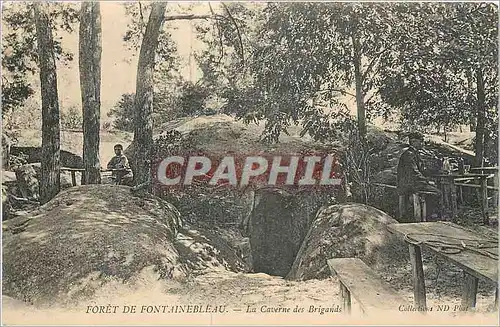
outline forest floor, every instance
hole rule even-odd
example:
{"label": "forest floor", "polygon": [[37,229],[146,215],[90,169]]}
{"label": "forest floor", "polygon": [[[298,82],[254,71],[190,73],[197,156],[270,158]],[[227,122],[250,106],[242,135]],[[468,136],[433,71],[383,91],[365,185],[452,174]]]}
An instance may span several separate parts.
{"label": "forest floor", "polygon": [[[166,325],[182,325],[243,324],[247,325],[262,324],[297,325],[302,324],[326,324],[331,325],[351,323],[373,324],[384,323],[394,323],[405,325],[448,323],[453,324],[495,325],[498,320],[498,314],[493,311],[494,291],[485,289],[480,283],[476,313],[455,311],[456,306],[460,305],[458,294],[454,294],[460,281],[458,269],[450,269],[441,274],[439,282],[429,278],[428,306],[434,310],[425,314],[406,311],[396,311],[390,315],[376,315],[362,316],[354,299],[351,317],[338,311],[341,307],[341,300],[337,281],[335,277],[323,280],[287,281],[282,278],[263,274],[249,274],[225,272],[214,272],[199,276],[188,282],[160,281],[146,274],[140,285],[109,284],[100,291],[92,301],[87,301],[69,308],[56,307],[41,309],[30,307],[11,299],[4,299],[3,308],[3,322],[8,325],[17,324],[27,325],[36,324],[110,324],[145,325],[159,324]],[[197,305],[206,310],[207,306],[211,308],[220,308],[224,313],[175,313],[181,305]],[[96,306],[116,306],[116,313],[86,313],[88,306]],[[408,285],[402,285],[398,293],[409,302],[400,304],[407,307],[412,303],[413,295]],[[286,313],[265,312],[271,308],[289,308],[290,312]],[[138,309],[136,313],[123,314],[124,306],[134,306]],[[446,312],[437,312],[437,305],[448,305],[450,309]],[[432,269],[432,260],[425,258],[427,275]],[[456,285],[451,287],[444,286],[454,281]],[[438,293],[448,287],[448,293]],[[411,282],[411,277],[407,276],[406,283]],[[301,313],[293,312],[302,309]],[[153,311],[155,305],[158,312]],[[408,271],[401,274],[408,275]]]}
{"label": "forest floor", "polygon": [[[36,325],[45,324],[56,325],[87,324],[102,325],[106,324],[149,325],[206,325],[219,324],[253,325],[266,324],[286,325],[315,324],[342,325],[355,323],[369,325],[388,323],[402,325],[430,324],[493,325],[498,324],[498,313],[494,311],[494,287],[480,282],[475,313],[455,311],[455,306],[459,305],[463,277],[460,269],[424,252],[423,254],[428,304],[434,310],[425,314],[402,311],[390,315],[362,316],[354,298],[352,316],[337,312],[342,304],[336,277],[321,280],[289,281],[279,277],[258,273],[236,273],[225,271],[209,272],[183,282],[159,280],[154,274],[146,272],[138,283],[131,285],[115,282],[105,285],[94,298],[70,307],[62,307],[55,304],[46,308],[37,308],[7,297],[2,297],[2,322],[7,325]],[[396,271],[389,266],[380,276],[392,285],[408,303],[400,303],[409,307],[413,302],[411,265]],[[113,145],[118,142],[127,147],[132,139],[131,133],[101,133],[101,162],[106,163],[113,155]],[[82,132],[62,132],[62,149],[81,155],[83,140]],[[223,307],[223,313],[174,313],[178,305],[199,305],[201,309]],[[38,132],[27,133],[23,132],[22,142],[18,145],[40,145]],[[464,224],[474,228],[477,214],[464,210],[461,216]],[[87,313],[89,307],[104,306],[117,313]],[[266,312],[272,308],[290,308],[290,313],[276,313]],[[137,313],[122,313],[126,306],[136,306]],[[449,311],[437,312],[437,305],[449,305]],[[161,312],[155,313],[147,312],[156,309]],[[248,312],[255,309],[256,313]]]}

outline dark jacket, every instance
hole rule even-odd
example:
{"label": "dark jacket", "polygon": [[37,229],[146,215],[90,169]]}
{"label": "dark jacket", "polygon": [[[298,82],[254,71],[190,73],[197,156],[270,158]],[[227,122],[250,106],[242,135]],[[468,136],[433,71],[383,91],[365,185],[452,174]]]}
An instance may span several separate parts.
{"label": "dark jacket", "polygon": [[399,160],[397,171],[397,189],[399,194],[405,194],[412,193],[417,190],[429,184],[426,177],[423,174],[423,164],[421,160],[419,155],[418,150],[411,146],[406,150],[404,151]]}

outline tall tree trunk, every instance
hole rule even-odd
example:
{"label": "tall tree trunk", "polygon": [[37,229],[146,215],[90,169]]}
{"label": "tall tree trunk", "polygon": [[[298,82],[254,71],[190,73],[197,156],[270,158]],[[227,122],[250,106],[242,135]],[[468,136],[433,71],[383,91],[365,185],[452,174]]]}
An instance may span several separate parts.
{"label": "tall tree trunk", "polygon": [[484,154],[484,140],[486,119],[485,118],[485,102],[484,79],[482,70],[479,67],[476,71],[477,99],[477,121],[476,128],[475,151],[475,162],[477,166],[482,166]]}
{"label": "tall tree trunk", "polygon": [[46,203],[56,195],[60,190],[60,117],[58,101],[56,66],[54,53],[53,40],[47,8],[47,4],[40,2],[34,2],[35,25],[36,29],[38,58],[40,73],[42,108],[42,151],[41,166],[40,199],[41,203]]}
{"label": "tall tree trunk", "polygon": [[98,184],[101,182],[99,153],[100,135],[100,99],[101,77],[101,56],[102,50],[100,6],[99,2],[83,2],[81,6],[79,37],[79,57],[80,83],[83,112],[83,135],[84,139],[83,152],[84,167],[85,171],[82,176],[82,184]]}
{"label": "tall tree trunk", "polygon": [[363,83],[361,69],[361,47],[357,36],[354,31],[352,37],[351,35],[353,46],[353,55],[354,73],[356,94],[357,117],[358,127],[360,138],[363,142],[365,140],[367,131],[366,126],[366,115],[363,90],[362,91]]}
{"label": "tall tree trunk", "polygon": [[153,100],[154,82],[153,77],[155,62],[155,54],[158,44],[160,29],[165,18],[166,2],[154,2],[149,17],[144,36],[142,41],[138,64],[135,99],[134,104],[135,109],[134,126],[134,146],[135,150],[134,157],[134,181],[135,185],[143,184],[149,181],[151,172],[151,150],[153,141],[152,118]]}

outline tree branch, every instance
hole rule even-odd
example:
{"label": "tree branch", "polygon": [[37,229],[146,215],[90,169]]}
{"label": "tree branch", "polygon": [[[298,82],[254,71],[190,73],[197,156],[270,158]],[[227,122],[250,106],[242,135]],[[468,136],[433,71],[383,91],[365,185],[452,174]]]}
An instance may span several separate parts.
{"label": "tree branch", "polygon": [[387,48],[386,48],[381,51],[377,53],[373,56],[373,58],[369,63],[367,68],[363,74],[362,77],[362,82],[363,84],[368,75],[373,68],[375,64],[380,58],[381,55],[389,49]]}
{"label": "tree branch", "polygon": [[142,5],[140,1],[138,1],[139,10],[141,23],[142,24],[141,29],[141,33],[144,38],[144,36],[143,28],[145,28],[146,24],[144,20]]}
{"label": "tree branch", "polygon": [[[224,57],[224,53],[223,38],[222,31],[219,25],[217,19],[216,21],[216,25],[218,33],[219,40],[221,49],[220,52],[220,56],[218,60],[217,65],[219,65],[222,61]],[[212,14],[212,16],[217,16],[216,15],[212,7],[210,1],[208,4],[211,12]]]}
{"label": "tree branch", "polygon": [[327,91],[334,92],[338,92],[342,94],[347,95],[354,97],[355,97],[355,95],[351,93],[341,89],[337,89],[333,88],[335,89],[326,89],[318,91],[320,93],[329,92]]}
{"label": "tree branch", "polygon": [[244,64],[245,59],[244,57],[243,44],[241,36],[240,30],[234,18],[230,12],[228,7],[222,2],[221,4],[224,8],[231,21],[235,27],[238,37],[240,48],[240,56],[242,60],[243,64]]}
{"label": "tree branch", "polygon": [[190,14],[188,15],[174,15],[165,17],[165,21],[187,20],[202,19],[206,19],[213,18],[213,16],[211,15],[198,15]]}

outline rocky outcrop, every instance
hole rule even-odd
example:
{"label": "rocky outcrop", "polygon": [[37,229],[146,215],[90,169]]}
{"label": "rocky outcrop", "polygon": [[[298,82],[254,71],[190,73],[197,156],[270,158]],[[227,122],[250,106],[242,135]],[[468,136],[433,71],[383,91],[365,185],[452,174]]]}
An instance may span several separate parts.
{"label": "rocky outcrop", "polygon": [[[169,194],[165,191],[162,196],[177,207],[187,222],[206,222],[212,226],[240,226],[244,236],[248,236],[251,247],[251,256],[245,255],[246,260],[254,262],[254,271],[282,275],[286,275],[312,219],[317,209],[325,203],[323,198],[333,196],[337,190],[323,190],[325,194],[306,191],[302,193],[295,187],[278,189],[274,191],[264,190],[268,183],[254,183],[252,187],[242,188],[216,187],[201,183],[187,187],[177,188]],[[323,144],[313,141],[308,135],[300,136],[301,126],[290,126],[288,135],[283,132],[277,144],[266,144],[261,141],[264,124],[246,124],[226,115],[215,115],[186,118],[167,123],[155,132],[154,158],[159,160],[168,156],[179,155],[184,157],[205,154],[216,160],[228,155],[240,158],[250,155],[298,155],[311,152],[334,154],[340,152],[338,144]],[[134,161],[135,144],[133,142],[125,151],[131,162]],[[287,253],[280,256],[281,249]],[[275,246],[281,242],[280,248]]]}
{"label": "rocky outcrop", "polygon": [[101,185],[86,185],[71,188],[62,192],[49,202],[27,216],[14,218],[3,222],[3,293],[16,299],[38,304],[73,301],[91,295],[101,286],[111,280],[128,281],[145,269],[155,268],[158,278],[184,278],[187,274],[187,267],[179,260],[179,254],[174,245],[179,225],[179,214],[173,206],[153,196],[139,197],[132,195],[128,187]]}
{"label": "rocky outcrop", "polygon": [[325,278],[331,275],[326,260],[333,258],[358,257],[369,265],[375,268],[387,266],[402,265],[407,264],[407,248],[404,243],[388,231],[386,227],[388,224],[397,223],[397,221],[378,209],[366,205],[351,203],[352,204],[333,205],[322,208],[318,213],[304,240],[287,278],[299,280],[318,279]]}
{"label": "rocky outcrop", "polygon": [[[10,150],[10,155],[20,157],[18,156],[22,156],[26,158],[27,163],[41,163],[42,153],[41,147],[25,146],[12,146]],[[76,168],[83,168],[83,159],[82,157],[65,150],[60,150],[60,159],[61,167]]]}
{"label": "rocky outcrop", "polygon": [[15,172],[18,189],[21,194],[23,198],[37,200],[40,194],[39,185],[39,181],[37,178],[37,173],[35,169],[32,165],[25,164],[17,168]]}
{"label": "rocky outcrop", "polygon": [[64,190],[46,204],[21,217],[16,217],[3,222],[3,294],[15,299],[43,306],[47,304],[70,304],[89,298],[110,282],[133,284],[141,280],[143,272],[150,276],[152,270],[157,279],[172,279],[183,280],[189,276],[224,270],[238,272],[247,271],[248,268],[222,233],[215,231],[205,231],[203,226],[192,226],[182,223],[179,211],[169,203],[149,194],[135,195],[129,187],[112,185],[83,185]]}

